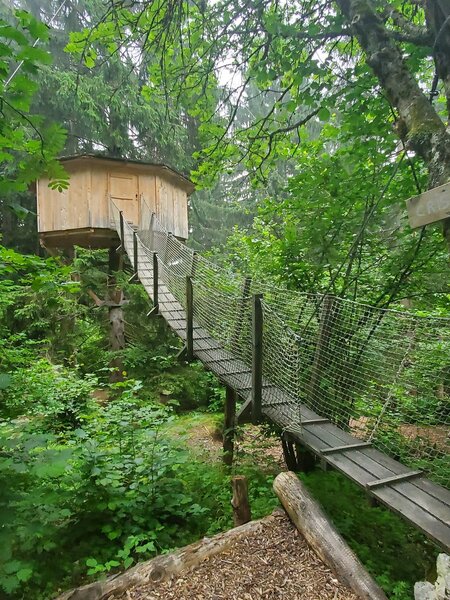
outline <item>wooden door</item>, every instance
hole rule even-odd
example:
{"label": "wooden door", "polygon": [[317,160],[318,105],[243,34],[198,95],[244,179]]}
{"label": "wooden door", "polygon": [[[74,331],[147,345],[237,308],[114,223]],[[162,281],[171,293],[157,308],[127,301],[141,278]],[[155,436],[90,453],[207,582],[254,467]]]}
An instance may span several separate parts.
{"label": "wooden door", "polygon": [[119,210],[123,211],[124,219],[138,226],[139,222],[138,179],[137,175],[126,173],[110,173],[109,178],[109,191],[111,199]]}

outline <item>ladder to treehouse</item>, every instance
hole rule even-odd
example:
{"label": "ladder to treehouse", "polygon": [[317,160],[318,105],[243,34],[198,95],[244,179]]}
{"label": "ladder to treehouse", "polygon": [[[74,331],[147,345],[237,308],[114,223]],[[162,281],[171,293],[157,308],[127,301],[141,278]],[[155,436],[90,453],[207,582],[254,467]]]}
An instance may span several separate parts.
{"label": "ladder to treehouse", "polygon": [[227,310],[226,304],[221,307],[216,301],[220,291],[205,290],[198,282],[194,287],[198,270],[214,269],[214,265],[208,263],[163,229],[148,209],[141,219],[145,224],[145,229],[138,228],[124,220],[122,213],[112,204],[112,213],[123,251],[127,253],[134,270],[134,277],[141,282],[154,304],[153,313],[161,315],[176,334],[184,341],[188,359],[197,358],[243,400],[240,417],[250,414],[254,423],[267,418],[283,430],[283,445],[295,460],[295,448],[299,444],[318,457],[323,463],[335,468],[363,488],[370,496],[409,521],[445,550],[450,551],[450,491],[427,478],[421,471],[411,469],[374,447],[370,441],[363,441],[339,427],[329,419],[319,414],[282,389],[275,381],[269,381],[263,374],[262,322],[264,318],[260,293],[250,297],[244,292],[240,303],[233,307],[234,321],[230,326],[228,339],[242,336],[244,319],[251,319],[251,339],[247,339],[248,354],[243,361],[242,352],[238,356],[221,341],[219,332],[200,325],[204,308],[209,302],[209,309]]}

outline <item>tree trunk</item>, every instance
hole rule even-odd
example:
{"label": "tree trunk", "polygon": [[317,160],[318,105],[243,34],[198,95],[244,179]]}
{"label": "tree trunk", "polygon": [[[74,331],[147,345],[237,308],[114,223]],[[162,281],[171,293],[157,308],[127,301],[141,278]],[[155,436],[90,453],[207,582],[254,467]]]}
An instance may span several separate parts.
{"label": "tree trunk", "polygon": [[[397,128],[399,135],[409,149],[417,153],[424,161],[428,168],[429,176],[429,190],[450,181],[450,133],[431,103],[406,65],[401,48],[396,43],[372,4],[367,0],[336,0],[336,3],[350,24],[366,56],[367,62],[377,77],[391,104],[397,109],[402,126]],[[450,5],[448,0],[429,0],[424,3],[427,20],[427,26],[432,38],[435,42],[434,57],[437,73],[443,81],[447,97],[447,104],[450,111],[450,29],[446,21],[450,14]],[[450,249],[450,218],[443,221],[443,232]]]}
{"label": "tree trunk", "polygon": [[278,475],[275,479],[273,487],[282,504],[292,521],[318,555],[336,574],[343,581],[363,600],[387,600],[385,594],[372,578],[335,528],[301,481],[297,477],[294,472],[286,472]]}
{"label": "tree trunk", "polygon": [[110,376],[111,383],[115,383],[123,380],[123,372],[124,370],[122,358],[119,353],[125,348],[125,324],[122,305],[123,301],[123,294],[121,290],[116,287],[116,280],[114,271],[117,271],[120,265],[120,258],[115,250],[111,248],[109,254],[109,271],[107,285],[107,302],[109,305],[109,318],[110,330],[109,334],[110,342],[110,349],[116,354],[109,365],[113,369]]}

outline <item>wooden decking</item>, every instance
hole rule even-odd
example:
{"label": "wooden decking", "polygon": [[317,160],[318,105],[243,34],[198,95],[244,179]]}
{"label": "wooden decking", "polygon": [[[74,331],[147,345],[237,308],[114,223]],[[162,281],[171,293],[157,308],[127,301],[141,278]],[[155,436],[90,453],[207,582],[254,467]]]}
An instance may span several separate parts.
{"label": "wooden decking", "polygon": [[[276,424],[289,434],[292,439],[306,447],[325,462],[338,470],[365,489],[367,493],[409,521],[446,550],[450,550],[450,491],[432,482],[419,472],[414,471],[376,449],[369,443],[359,440],[298,402],[268,381],[263,381],[262,408],[264,417]],[[235,390],[245,403],[251,398],[252,376],[250,367],[227,350],[204,329],[194,324],[193,348],[195,356],[226,385]],[[183,306],[178,302],[164,283],[160,282],[158,287],[159,293],[159,313],[182,340],[186,340],[186,315]],[[139,243],[138,262],[138,275],[149,296],[153,297],[153,279],[151,262]],[[133,263],[133,255],[129,240],[125,240],[130,258]]]}

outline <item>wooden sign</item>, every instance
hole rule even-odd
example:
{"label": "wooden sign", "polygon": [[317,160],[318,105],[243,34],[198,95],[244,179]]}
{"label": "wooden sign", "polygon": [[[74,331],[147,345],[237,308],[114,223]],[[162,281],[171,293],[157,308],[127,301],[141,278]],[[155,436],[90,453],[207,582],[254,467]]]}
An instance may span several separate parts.
{"label": "wooden sign", "polygon": [[421,227],[428,224],[445,219],[450,217],[450,182],[437,187],[407,200],[407,206],[409,221],[411,228]]}

